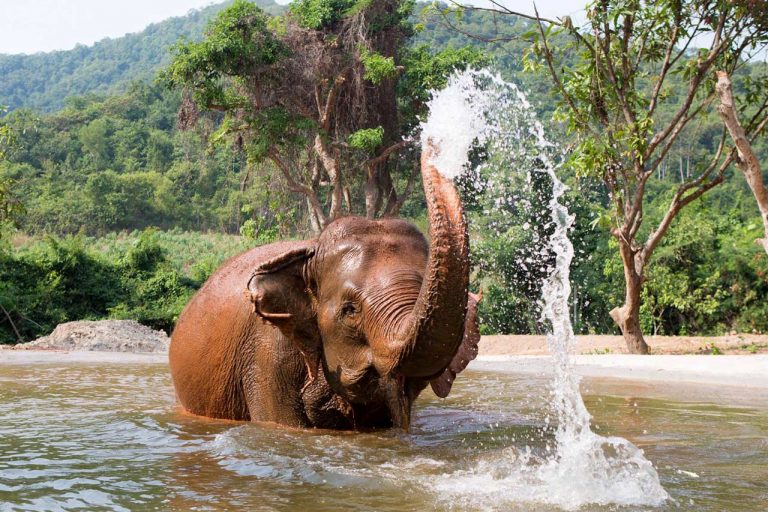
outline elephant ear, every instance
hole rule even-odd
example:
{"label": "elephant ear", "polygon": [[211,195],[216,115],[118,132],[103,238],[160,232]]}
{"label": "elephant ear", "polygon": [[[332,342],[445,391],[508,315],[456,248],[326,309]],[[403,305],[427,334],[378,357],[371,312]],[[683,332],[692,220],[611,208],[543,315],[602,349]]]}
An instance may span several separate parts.
{"label": "elephant ear", "polygon": [[430,384],[433,391],[438,397],[443,398],[447,397],[457,374],[464,370],[471,361],[475,359],[478,354],[478,346],[480,339],[479,325],[477,319],[477,313],[478,305],[482,297],[482,294],[477,295],[469,292],[467,306],[467,310],[465,318],[465,326],[463,340],[457,352],[446,369],[437,377],[431,380]]}
{"label": "elephant ear", "polygon": [[278,328],[284,336],[294,342],[304,358],[311,380],[315,379],[320,359],[320,337],[316,325],[312,300],[305,278],[304,268],[308,260],[314,253],[314,244],[308,243],[289,250],[263,263],[256,268],[247,284],[246,296],[253,303],[253,312]]}

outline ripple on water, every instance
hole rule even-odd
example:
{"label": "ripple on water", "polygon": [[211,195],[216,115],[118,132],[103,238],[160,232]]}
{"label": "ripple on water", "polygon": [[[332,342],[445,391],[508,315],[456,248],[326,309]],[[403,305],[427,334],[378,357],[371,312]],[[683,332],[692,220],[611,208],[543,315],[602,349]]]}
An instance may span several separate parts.
{"label": "ripple on water", "polygon": [[[244,509],[318,511],[350,509],[385,511],[426,510],[557,510],[570,507],[566,497],[581,490],[579,482],[558,479],[556,470],[546,474],[544,461],[556,434],[546,420],[547,379],[531,376],[467,371],[446,401],[426,395],[417,403],[411,435],[388,431],[357,434],[297,431],[202,419],[175,413],[168,370],[162,365],[105,367],[66,365],[55,371],[38,367],[0,367],[0,500],[6,508],[29,510],[122,509],[199,510]],[[681,510],[759,510],[768,472],[765,441],[768,421],[765,411],[594,395],[588,398],[589,409],[604,433],[627,436],[658,464],[661,480]],[[629,507],[625,510],[647,510],[649,506]]]}

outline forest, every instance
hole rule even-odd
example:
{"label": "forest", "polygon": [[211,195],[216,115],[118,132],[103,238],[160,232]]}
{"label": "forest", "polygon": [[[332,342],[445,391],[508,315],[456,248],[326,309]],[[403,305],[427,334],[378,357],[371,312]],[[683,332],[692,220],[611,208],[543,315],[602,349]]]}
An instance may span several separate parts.
{"label": "forest", "polygon": [[[40,112],[51,113],[64,108],[67,98],[87,94],[116,94],[126,92],[131,83],[137,81],[151,82],[159,70],[170,62],[169,48],[181,37],[196,39],[202,37],[206,25],[211,18],[232,1],[212,5],[202,9],[192,11],[185,16],[171,18],[159,23],[152,24],[140,32],[113,39],[104,39],[91,46],[79,45],[71,50],[56,51],[31,55],[0,55],[0,97],[2,104],[11,109],[23,107],[31,108]],[[257,0],[256,4],[271,13],[280,13],[284,8],[270,0]]]}
{"label": "forest", "polygon": [[[399,215],[426,229],[424,198],[414,171],[417,155],[402,139],[413,134],[425,111],[430,89],[440,88],[457,68],[490,66],[525,92],[553,140],[561,147],[593,154],[578,144],[544,64],[532,65],[531,34],[538,27],[529,19],[468,9],[459,16],[425,4],[339,0],[297,0],[284,13],[272,3],[236,0],[152,26],[142,33],[64,52],[26,56],[0,56],[0,286],[0,344],[27,341],[50,332],[58,323],[78,319],[131,318],[169,332],[185,303],[223,260],[247,248],[277,240],[309,237],[337,215]],[[643,276],[639,322],[644,334],[710,335],[732,332],[768,333],[768,255],[755,241],[764,233],[758,207],[741,170],[730,164],[716,185],[681,209],[655,249]],[[474,290],[483,290],[480,315],[483,334],[541,332],[539,297],[543,274],[552,257],[537,241],[547,238],[546,206],[551,193],[546,179],[523,184],[524,176],[511,173],[504,183],[512,195],[528,190],[525,209],[517,203],[495,209],[469,179],[460,182],[471,227]],[[559,169],[568,186],[567,203],[576,220],[571,235],[577,253],[572,270],[572,315],[577,333],[620,333],[609,312],[625,300],[625,274],[618,240],[612,234],[612,195],[603,182],[578,167],[600,167],[583,159]],[[704,105],[647,178],[639,237],[651,236],[651,227],[663,221],[678,187],[702,172],[717,149],[724,127],[713,101]],[[768,65],[757,58],[735,68],[732,77],[735,92],[757,104],[768,91]],[[654,114],[657,124],[673,118],[685,96],[691,74],[682,71],[669,74],[664,96]],[[268,90],[279,106],[257,107],[261,84],[283,84],[288,76],[292,85]],[[768,182],[768,146],[764,132],[752,142]],[[307,115],[305,105],[319,95],[327,99],[326,110]],[[562,52],[563,68],[579,69],[579,55],[575,50]],[[347,80],[335,80],[341,63],[351,61]],[[567,33],[553,32],[550,37],[566,49]],[[330,110],[339,96],[355,108]],[[646,77],[637,87],[652,88]]]}

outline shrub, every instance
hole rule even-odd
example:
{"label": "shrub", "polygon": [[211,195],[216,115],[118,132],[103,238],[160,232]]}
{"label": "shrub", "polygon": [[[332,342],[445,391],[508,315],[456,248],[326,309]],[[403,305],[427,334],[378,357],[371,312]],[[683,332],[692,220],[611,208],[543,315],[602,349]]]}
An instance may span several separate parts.
{"label": "shrub", "polygon": [[76,320],[114,318],[135,320],[152,327],[170,332],[178,316],[191,296],[226,258],[240,252],[245,248],[242,239],[233,236],[147,230],[127,234],[113,234],[99,239],[76,236],[31,241],[16,249],[0,248],[0,344],[31,340],[49,333],[60,323]]}

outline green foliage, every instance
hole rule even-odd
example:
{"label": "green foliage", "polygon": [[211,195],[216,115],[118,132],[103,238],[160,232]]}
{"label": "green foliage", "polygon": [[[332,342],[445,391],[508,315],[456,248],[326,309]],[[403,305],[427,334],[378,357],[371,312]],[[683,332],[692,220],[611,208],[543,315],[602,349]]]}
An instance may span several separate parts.
{"label": "green foliage", "polygon": [[375,128],[364,129],[359,130],[351,134],[348,139],[349,144],[354,148],[370,153],[374,152],[376,148],[382,144],[384,133],[383,127],[379,126]]}
{"label": "green foliage", "polygon": [[274,227],[265,227],[262,219],[249,218],[244,222],[240,229],[240,233],[245,239],[250,241],[254,245],[263,245],[271,243],[277,240],[279,235],[278,230]]}
{"label": "green foliage", "polygon": [[93,239],[77,236],[60,239],[52,237],[26,244],[15,250],[0,251],[0,307],[0,343],[12,343],[20,340],[27,341],[48,333],[59,323],[73,320],[111,318],[128,318],[169,332],[184,306],[194,292],[224,259],[247,248],[239,238],[147,230],[127,236],[112,236],[101,239]]}
{"label": "green foliage", "polygon": [[[7,103],[12,110],[24,107],[33,108],[46,112],[54,112],[64,107],[68,98],[90,94],[120,94],[126,92],[134,81],[152,81],[159,70],[167,66],[170,61],[169,49],[182,37],[192,41],[200,39],[209,20],[231,2],[227,1],[193,11],[182,17],[175,17],[149,26],[140,32],[113,39],[104,39],[91,46],[78,45],[72,50],[24,55],[0,55],[0,101]],[[286,9],[271,0],[256,0],[257,5],[274,15]]]}
{"label": "green foliage", "polygon": [[14,138],[13,132],[4,119],[7,112],[7,107],[3,105],[0,105],[0,162],[4,161],[10,149],[13,144]]}
{"label": "green foliage", "polygon": [[290,4],[290,11],[296,18],[302,27],[313,30],[321,30],[329,27],[337,22],[352,8],[359,2],[361,3],[367,0],[296,0]]}
{"label": "green foliage", "polygon": [[[305,148],[317,124],[284,108],[272,106],[236,119],[215,112],[202,114],[193,131],[181,132],[175,126],[182,95],[139,83],[130,85],[108,65],[100,65],[97,54],[125,69],[164,62],[154,49],[171,42],[149,29],[141,55],[126,49],[108,53],[105,44],[126,48],[140,44],[130,37],[46,56],[60,63],[90,62],[88,83],[78,78],[79,68],[70,76],[22,66],[28,76],[19,96],[2,95],[20,75],[0,65],[0,93],[16,110],[0,119],[0,149],[11,132],[16,142],[0,165],[0,181],[26,209],[15,216],[25,232],[34,236],[33,241],[10,244],[8,224],[0,222],[0,301],[25,340],[47,333],[59,322],[84,318],[136,318],[167,330],[187,299],[225,258],[249,247],[282,238],[306,237],[302,196],[284,189],[279,172],[262,161],[273,148]],[[658,250],[648,273],[641,318],[646,332],[665,334],[719,334],[730,331],[768,332],[768,259],[753,242],[761,228],[754,202],[738,174],[728,174],[728,185],[683,210]],[[468,185],[472,178],[460,183],[472,225],[473,290],[485,290],[480,312],[483,332],[537,332],[540,281],[549,256],[537,253],[548,231],[545,208],[548,184],[534,182],[531,208],[510,202],[498,214],[489,212],[479,191]],[[434,18],[426,17],[412,45],[402,48],[395,59],[398,115],[404,133],[414,126],[432,89],[439,89],[453,70],[494,63],[505,77],[521,85],[537,109],[567,123],[567,111],[557,108],[551,85],[538,74],[522,74],[525,39],[517,36],[536,28],[525,20],[511,19],[500,25],[487,13],[466,11],[461,19],[462,29],[488,38],[502,32],[510,38],[487,45],[440,26]],[[582,141],[572,167],[562,171],[572,189],[567,200],[570,211],[575,212],[572,317],[579,333],[616,333],[607,312],[623,299],[623,269],[608,231],[616,217],[606,190],[591,180],[576,180],[574,171],[590,176],[610,158],[621,159],[643,148],[636,135],[649,129],[647,119],[626,133],[619,133],[622,148],[615,151],[601,137]],[[227,50],[245,51],[267,31],[279,39],[287,34],[288,20],[249,19],[253,8],[239,2],[248,23],[241,25],[233,16],[211,26],[221,47],[207,49],[190,42],[185,65],[192,66],[193,49],[215,79],[211,98],[235,105],[243,103],[236,60]],[[684,134],[684,143],[671,148],[665,164],[648,180],[644,213],[648,225],[656,223],[670,202],[670,192],[690,169],[700,169],[717,145],[721,133],[718,118],[708,115]],[[338,146],[351,146],[357,159],[368,158],[391,138],[378,127],[344,132]],[[734,86],[745,95],[740,107],[747,112],[765,83],[765,64],[751,63],[734,75]],[[561,34],[551,33],[554,48],[563,55],[563,68],[573,73],[573,89],[587,95],[589,74],[572,65],[580,57]],[[684,71],[671,75],[658,111],[658,120],[669,119],[685,90]],[[400,212],[426,230],[423,197],[414,194]],[[20,100],[49,107],[53,98],[66,108],[40,119],[18,107]],[[62,90],[103,93],[102,81],[127,92],[116,97],[91,94],[65,99]],[[501,187],[519,199],[523,174],[511,172]],[[17,340],[8,318],[0,309],[0,337],[4,343]],[[257,137],[230,146],[245,125],[259,127]],[[186,32],[192,42],[202,33],[204,20],[193,15],[183,26],[198,25],[197,34]],[[547,128],[565,144],[574,140],[555,123]],[[189,76],[207,86],[206,78],[179,65],[177,77]],[[377,27],[403,21],[402,13],[376,20]],[[368,5],[364,2],[351,2],[338,20]],[[754,144],[764,162],[768,147],[764,139]],[[171,231],[125,232],[152,226]],[[349,180],[352,193],[363,188],[359,181]],[[232,68],[215,67],[214,55]],[[223,234],[207,235],[179,231],[213,231]],[[527,170],[534,164],[521,161],[516,167]],[[392,176],[402,189],[404,175]],[[264,53],[261,63],[278,54]],[[43,62],[30,55],[23,62]],[[44,76],[56,89],[41,84]],[[325,24],[324,37],[334,28]]]}
{"label": "green foliage", "polygon": [[412,89],[419,94],[426,94],[430,91],[439,90],[445,86],[449,77],[455,72],[464,70],[468,68],[481,68],[490,65],[492,60],[485,52],[471,46],[464,46],[459,48],[449,47],[435,51],[427,44],[419,44],[409,49],[405,56],[406,79]]}
{"label": "green foliage", "polygon": [[[112,230],[139,229],[151,226],[237,233],[242,221],[240,212],[243,205],[252,204],[264,221],[264,229],[274,228],[276,216],[281,216],[280,233],[284,236],[294,233],[300,220],[292,203],[279,190],[261,185],[272,182],[269,166],[254,168],[247,163],[242,151],[221,145],[207,147],[204,132],[175,130],[175,118],[179,103],[179,96],[154,85],[135,84],[127,95],[106,98],[81,98],[61,112],[34,121],[34,129],[17,130],[19,146],[0,167],[0,183],[13,182],[13,196],[26,207],[16,215],[16,221],[28,233],[83,233],[101,236]],[[272,115],[263,125],[268,128],[279,122],[298,130],[289,118]],[[26,119],[25,111],[15,111],[8,115],[9,123],[19,124],[18,118]]]}
{"label": "green foliage", "polygon": [[[12,188],[14,184],[14,180],[0,176],[0,239],[2,241],[5,225],[12,222],[25,211],[21,202],[16,196]],[[0,164],[1,166],[9,154],[18,147],[18,136],[14,127],[9,124],[6,114],[8,108],[0,104]]]}
{"label": "green foliage", "polygon": [[0,302],[7,313],[3,319],[0,343],[16,341],[15,331],[19,332],[22,339],[29,339],[35,335],[50,332],[57,324],[70,319],[94,319],[105,315],[111,305],[115,304],[121,291],[114,272],[100,260],[85,251],[82,238],[76,237],[63,240],[48,239],[46,243],[18,257],[6,253],[0,254]]}
{"label": "green foliage", "polygon": [[150,228],[141,233],[139,237],[124,255],[122,262],[126,269],[133,274],[152,273],[156,271],[159,265],[166,260],[166,253],[159,243],[156,229]]}
{"label": "green foliage", "polygon": [[397,69],[393,57],[386,57],[378,53],[369,51],[365,48],[360,48],[360,57],[365,69],[364,78],[378,85],[384,81],[395,78],[397,74]]}
{"label": "green foliage", "polygon": [[248,102],[226,78],[250,79],[259,68],[272,65],[286,55],[288,50],[267,27],[268,16],[254,4],[245,0],[235,0],[233,4],[222,11],[208,26],[205,39],[200,42],[182,42],[174,46],[172,63],[160,74],[161,80],[171,87],[186,86],[192,91],[197,102],[207,107],[215,106],[218,110],[250,106]]}
{"label": "green foliage", "polygon": [[[275,106],[260,110],[249,117],[247,122],[254,126],[259,126],[258,135],[251,140],[246,150],[250,159],[254,161],[264,160],[271,152],[281,149],[291,149],[299,146],[306,141],[306,131],[314,127],[314,122],[310,119],[293,114],[281,106]],[[238,122],[230,119],[222,123],[222,129],[230,133],[237,130],[230,130],[229,126]]]}

